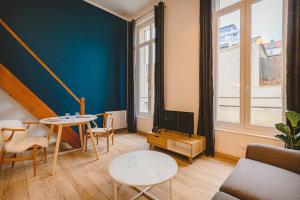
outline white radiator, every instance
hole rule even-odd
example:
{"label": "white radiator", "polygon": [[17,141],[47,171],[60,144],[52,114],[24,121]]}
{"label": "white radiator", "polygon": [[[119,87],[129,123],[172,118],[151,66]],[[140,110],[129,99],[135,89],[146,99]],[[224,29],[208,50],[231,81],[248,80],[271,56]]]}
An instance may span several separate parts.
{"label": "white radiator", "polygon": [[108,111],[105,113],[109,113],[113,115],[114,119],[114,129],[120,129],[127,128],[127,121],[126,114],[126,110],[122,110],[118,111]]}

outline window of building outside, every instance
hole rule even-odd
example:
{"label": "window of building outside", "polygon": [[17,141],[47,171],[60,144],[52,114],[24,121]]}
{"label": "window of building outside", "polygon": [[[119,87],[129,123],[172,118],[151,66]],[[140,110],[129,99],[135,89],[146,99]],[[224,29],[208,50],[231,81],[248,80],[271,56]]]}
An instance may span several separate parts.
{"label": "window of building outside", "polygon": [[285,103],[285,66],[284,62],[285,54],[285,48],[286,0],[215,0],[213,11],[214,59],[215,114],[216,127],[228,129],[229,128],[244,130],[251,129],[256,130],[260,129],[268,134],[274,133],[274,124],[284,121]]}
{"label": "window of building outside", "polygon": [[137,102],[137,116],[148,117],[152,118],[154,109],[154,80],[155,58],[155,37],[154,14],[150,13],[145,16],[136,22],[136,26],[135,43],[136,43],[135,47],[136,53],[136,82],[137,88],[136,86]]}

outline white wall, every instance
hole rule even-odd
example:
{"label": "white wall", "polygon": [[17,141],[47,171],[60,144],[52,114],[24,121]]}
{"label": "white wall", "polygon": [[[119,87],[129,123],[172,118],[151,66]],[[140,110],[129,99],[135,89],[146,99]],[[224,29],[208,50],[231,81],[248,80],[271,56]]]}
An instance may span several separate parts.
{"label": "white wall", "polygon": [[[165,108],[168,110],[194,112],[195,116],[195,131],[197,126],[198,112],[198,96],[199,53],[199,0],[193,0],[185,1],[179,0],[166,0],[165,19]],[[151,131],[153,122],[150,118],[137,118],[137,129],[144,132]],[[135,18],[140,17],[137,14]],[[151,5],[150,9],[154,7]]]}
{"label": "white wall", "polygon": [[152,131],[153,123],[153,122],[152,118],[141,117],[137,117],[137,130],[139,131],[146,132],[150,132]]}
{"label": "white wall", "polygon": [[[195,113],[195,132],[197,127],[198,113],[199,85],[199,0],[165,0],[166,4],[165,15],[165,104],[167,110],[187,111]],[[238,157],[240,157],[244,154],[245,146],[250,143],[262,143],[280,146],[284,145],[280,141],[266,137],[252,136],[243,134],[220,131],[216,131],[216,139],[215,143],[216,151]],[[151,131],[153,120],[145,118],[137,118],[137,129],[141,131]],[[141,12],[133,17],[136,18],[141,16]],[[144,10],[149,12],[150,7]]]}
{"label": "white wall", "polygon": [[231,132],[223,131],[216,131],[215,138],[215,151],[230,155],[237,157],[243,157],[245,153],[245,151],[247,144],[254,143],[265,144],[279,146],[283,147],[284,145],[282,142],[274,138],[253,135],[249,135]]}
{"label": "white wall", "polygon": [[[0,120],[19,119],[17,120],[26,121],[38,121],[38,119],[37,119],[33,116],[25,109],[19,104],[11,97],[5,92],[1,89],[0,90]],[[48,133],[48,128],[45,126],[36,125],[32,125],[29,130],[29,134],[37,136],[46,136]]]}
{"label": "white wall", "polygon": [[165,10],[165,108],[168,110],[194,112],[195,118],[195,126],[194,130],[196,131],[198,116],[199,88],[199,12],[199,0],[190,0],[186,1],[178,0],[169,0],[165,2],[167,6]]}

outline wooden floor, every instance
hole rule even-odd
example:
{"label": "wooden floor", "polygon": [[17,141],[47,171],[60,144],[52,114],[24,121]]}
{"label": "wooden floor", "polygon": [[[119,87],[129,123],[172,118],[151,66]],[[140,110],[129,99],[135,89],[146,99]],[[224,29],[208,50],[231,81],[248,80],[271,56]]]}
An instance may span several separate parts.
{"label": "wooden floor", "polygon": [[[39,200],[54,199],[70,199],[74,200],[81,199],[97,199],[101,200],[112,199],[113,193],[113,183],[108,172],[108,166],[111,160],[123,153],[137,150],[148,149],[148,145],[144,136],[135,134],[118,133],[115,138],[115,145],[111,147],[110,152],[106,153],[105,143],[103,139],[99,143],[98,148],[100,155],[100,160],[96,161],[91,145],[88,152],[84,153],[80,151],[71,152],[60,155],[57,164],[56,172],[55,176],[49,176],[52,158],[50,154],[47,163],[40,161],[37,170],[37,176],[33,177],[32,163],[29,161],[16,163],[14,170],[8,164],[4,166],[0,172],[0,199],[18,200],[25,199]],[[188,199],[195,200],[202,200],[211,199],[227,176],[228,176],[234,167],[234,163],[220,158],[208,158],[200,155],[192,165],[178,159],[179,168],[178,173],[173,182],[173,199],[184,200]],[[169,186],[166,182],[149,190],[160,199],[164,200],[169,198]],[[119,195],[119,199],[129,199],[135,195],[138,191],[122,185]],[[145,196],[138,199],[147,199]]]}

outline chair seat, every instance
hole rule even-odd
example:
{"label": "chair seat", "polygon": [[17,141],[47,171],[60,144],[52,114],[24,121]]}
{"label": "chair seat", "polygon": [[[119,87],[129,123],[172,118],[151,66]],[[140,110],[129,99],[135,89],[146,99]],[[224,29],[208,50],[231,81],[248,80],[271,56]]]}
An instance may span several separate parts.
{"label": "chair seat", "polygon": [[[92,128],[92,132],[96,134],[97,135],[98,134],[102,134],[112,130],[112,128]],[[89,132],[89,130],[86,131]]]}
{"label": "chair seat", "polygon": [[7,152],[16,153],[22,152],[30,148],[34,145],[37,145],[43,148],[49,147],[48,146],[48,140],[46,137],[34,136],[29,136],[25,137],[21,140],[17,141],[13,141],[6,143],[5,147],[5,151]]}

